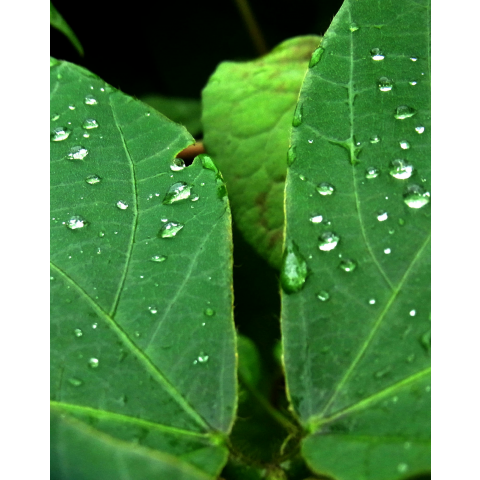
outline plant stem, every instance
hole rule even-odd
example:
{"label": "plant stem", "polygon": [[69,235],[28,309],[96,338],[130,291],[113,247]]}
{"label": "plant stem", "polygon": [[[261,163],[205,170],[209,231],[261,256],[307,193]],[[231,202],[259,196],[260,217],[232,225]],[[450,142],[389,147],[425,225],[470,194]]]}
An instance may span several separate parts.
{"label": "plant stem", "polygon": [[249,32],[251,38],[259,55],[265,55],[268,51],[266,44],[261,31],[251,10],[248,0],[235,0],[237,6]]}

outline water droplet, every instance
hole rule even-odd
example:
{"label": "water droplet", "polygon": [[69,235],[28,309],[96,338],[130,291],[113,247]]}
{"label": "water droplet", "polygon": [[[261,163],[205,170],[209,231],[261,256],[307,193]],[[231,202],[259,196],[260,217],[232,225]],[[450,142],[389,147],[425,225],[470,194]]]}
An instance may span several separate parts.
{"label": "water droplet", "polygon": [[323,219],[323,216],[321,215],[315,215],[310,218],[310,222],[315,223],[321,223]]}
{"label": "water droplet", "polygon": [[296,147],[292,146],[291,145],[287,152],[287,165],[290,166],[295,162],[296,158]]}
{"label": "water droplet", "polygon": [[373,179],[379,176],[380,172],[381,171],[377,168],[372,166],[366,169],[365,176],[366,179]]}
{"label": "water droplet", "polygon": [[430,330],[421,335],[420,339],[420,343],[427,353],[429,353],[431,348],[431,330]]}
{"label": "water droplet", "polygon": [[84,100],[84,103],[87,105],[97,105],[98,103],[98,101],[91,95],[87,95]]}
{"label": "water droplet", "polygon": [[101,182],[101,178],[97,175],[90,175],[85,179],[86,183],[90,184],[91,185],[97,184]]}
{"label": "water droplet", "polygon": [[73,378],[69,378],[68,381],[72,386],[77,387],[82,385],[83,383],[83,381],[75,377],[71,377]]}
{"label": "water droplet", "polygon": [[352,22],[349,28],[350,32],[352,32],[352,33],[358,30],[359,30],[360,27],[354,22]]}
{"label": "water droplet", "polygon": [[85,119],[82,125],[83,128],[88,130],[89,129],[94,129],[99,127],[98,123],[95,119],[89,118],[87,119]]}
{"label": "water droplet", "polygon": [[73,111],[73,109],[74,111],[76,107],[74,106],[76,105],[69,105],[68,108]]}
{"label": "water droplet", "polygon": [[390,234],[394,234],[395,233],[395,229],[391,228],[392,229],[389,229],[388,233]]}
{"label": "water droplet", "polygon": [[191,191],[192,186],[184,182],[177,182],[171,185],[166,194],[163,200],[163,204],[171,204],[176,202],[182,200],[186,199],[190,197]]}
{"label": "water droplet", "polygon": [[153,306],[149,306],[148,309],[151,312],[149,313],[156,314],[158,312],[157,307]]}
{"label": "water droplet", "polygon": [[104,237],[105,235],[106,234],[102,231],[100,231],[98,235],[100,238]]}
{"label": "water droplet", "polygon": [[302,289],[307,277],[308,271],[307,265],[296,244],[292,241],[288,239],[283,255],[281,272],[280,277],[281,286],[286,293],[295,293]]}
{"label": "water droplet", "polygon": [[390,175],[395,178],[404,180],[410,178],[413,172],[413,166],[409,164],[403,159],[394,159],[391,163]]}
{"label": "water droplet", "polygon": [[380,49],[378,48],[373,48],[370,52],[372,60],[376,61],[380,61],[384,59],[384,55]]}
{"label": "water droplet", "polygon": [[168,222],[161,226],[160,231],[159,229],[158,236],[161,238],[171,238],[176,236],[177,234],[184,226],[183,224],[175,222]]}
{"label": "water droplet", "polygon": [[392,90],[392,86],[393,86],[391,79],[390,79],[387,77],[380,77],[378,81],[378,87],[381,92],[387,92]]}
{"label": "water droplet", "polygon": [[207,316],[214,316],[216,312],[211,307],[210,309],[209,307],[204,310],[204,314]]}
{"label": "water droplet", "polygon": [[[195,194],[191,197],[191,201],[194,202],[198,201],[200,197],[198,196],[200,195]],[[192,207],[193,209],[193,206]]]}
{"label": "water droplet", "polygon": [[408,465],[404,463],[399,463],[397,467],[397,471],[400,473],[405,473],[408,469]]}
{"label": "water droplet", "polygon": [[74,230],[82,228],[88,225],[88,222],[80,216],[76,215],[78,216],[72,216],[66,223],[66,225],[69,229]]}
{"label": "water droplet", "polygon": [[331,195],[335,190],[334,186],[326,182],[322,182],[316,187],[317,192],[324,196],[327,195]]}
{"label": "water droplet", "polygon": [[51,136],[51,141],[58,142],[58,141],[62,141],[68,138],[71,133],[71,130],[66,127],[57,127],[52,131]]}
{"label": "water droplet", "polygon": [[185,164],[184,160],[180,158],[174,158],[171,163],[170,168],[173,171],[180,171],[184,169],[186,165]]}
{"label": "water droplet", "polygon": [[85,147],[76,145],[78,146],[73,146],[67,156],[68,160],[82,160],[87,156],[89,152],[88,151]]}
{"label": "water droplet", "polygon": [[344,259],[340,262],[339,266],[342,270],[346,272],[350,272],[354,271],[357,265],[356,266],[356,262],[350,259]]}
{"label": "water droplet", "polygon": [[300,174],[298,176],[300,180],[305,181],[306,179],[306,177],[304,175]]}
{"label": "water droplet", "polygon": [[390,248],[386,248],[385,250],[384,248],[384,252],[385,254],[389,254],[391,253],[391,249]]}
{"label": "water droplet", "polygon": [[415,310],[411,310],[409,313],[409,315],[413,317],[414,316],[416,315],[416,311]]}
{"label": "water droplet", "polygon": [[94,357],[90,358],[88,363],[91,368],[98,368],[99,364],[99,360],[96,358],[92,358]]}
{"label": "water droplet", "polygon": [[201,352],[197,358],[198,359],[194,360],[193,364],[202,363],[206,363],[208,360],[209,358],[210,357],[202,352]]}
{"label": "water droplet", "polygon": [[92,325],[92,329],[96,329],[98,325],[98,323],[93,323]]}
{"label": "water droplet", "polygon": [[405,224],[405,220],[403,218],[399,218],[398,222],[400,226],[403,226]]}
{"label": "water droplet", "polygon": [[301,125],[303,118],[303,103],[298,103],[295,110],[294,115],[292,122],[293,127],[297,127]]}
{"label": "water droplet", "polygon": [[319,62],[324,50],[323,48],[319,46],[319,47],[316,48],[312,54],[311,58],[309,62],[309,68],[311,68],[315,66]]}
{"label": "water droplet", "polygon": [[376,302],[376,300],[372,298],[373,299],[371,299],[367,302],[371,305],[374,305]]}
{"label": "water droplet", "polygon": [[337,245],[340,239],[341,238],[334,233],[332,232],[324,232],[320,237],[319,249],[322,251],[329,251],[334,249]]}
{"label": "water droplet", "polygon": [[381,222],[382,222],[388,219],[388,213],[385,211],[379,211],[377,215],[377,220]]}
{"label": "water droplet", "polygon": [[413,86],[417,85],[417,81],[409,81],[409,85]]}
{"label": "water droplet", "polygon": [[158,263],[164,262],[167,258],[167,256],[163,255],[156,255],[151,257],[151,261]]}
{"label": "water droplet", "polygon": [[404,197],[404,202],[411,208],[419,209],[426,205],[430,202],[430,193],[425,191],[423,188],[417,185],[412,185],[407,188],[406,194],[405,192]]}
{"label": "water droplet", "polygon": [[394,118],[401,120],[409,118],[415,115],[417,111],[413,108],[406,105],[400,105],[402,106],[398,106],[394,114]]}
{"label": "water droplet", "polygon": [[50,277],[50,281],[54,281],[55,279],[55,277],[51,276]]}
{"label": "water droplet", "polygon": [[422,134],[425,130],[425,127],[423,126],[417,126],[416,128],[415,126],[415,130],[418,134]]}
{"label": "water droplet", "polygon": [[413,62],[416,62],[417,61],[417,57],[412,56],[411,58],[410,56],[410,60]]}
{"label": "water droplet", "polygon": [[370,143],[373,144],[379,143],[381,140],[381,138],[377,135],[373,135],[370,139]]}
{"label": "water droplet", "polygon": [[56,114],[52,114],[51,119],[51,121],[55,121],[59,119],[60,117],[60,115],[55,113]]}
{"label": "water droplet", "polygon": [[328,301],[330,297],[330,295],[327,291],[323,290],[318,293],[317,294],[317,298],[323,302]]}
{"label": "water droplet", "polygon": [[123,200],[119,200],[116,204],[117,208],[122,209],[120,210],[125,210],[127,209],[129,205],[124,201]]}
{"label": "water droplet", "polygon": [[408,141],[404,140],[403,140],[399,142],[400,147],[404,150],[406,150],[410,148],[410,145]]}
{"label": "water droplet", "polygon": [[74,333],[76,337],[82,337],[83,335],[83,333],[81,329],[78,328],[74,330]]}

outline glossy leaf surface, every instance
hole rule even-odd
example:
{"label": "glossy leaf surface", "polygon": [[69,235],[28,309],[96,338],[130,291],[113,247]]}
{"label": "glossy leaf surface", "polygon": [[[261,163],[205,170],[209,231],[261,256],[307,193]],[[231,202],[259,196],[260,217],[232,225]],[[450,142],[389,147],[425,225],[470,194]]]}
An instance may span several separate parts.
{"label": "glossy leaf surface", "polygon": [[[194,141],[187,131],[149,107],[115,89],[81,67],[51,59],[51,395],[55,426],[52,430],[53,474],[65,478],[82,469],[77,463],[99,462],[101,449],[109,459],[102,467],[102,478],[120,478],[127,470],[131,479],[168,478],[172,471],[184,472],[177,478],[215,478],[228,457],[223,441],[230,430],[236,410],[235,338],[232,317],[232,252],[229,208],[222,178],[208,157],[198,158],[188,168],[174,162],[175,155]],[[175,198],[165,201],[173,185],[186,185]],[[100,478],[90,471],[84,478]]]}

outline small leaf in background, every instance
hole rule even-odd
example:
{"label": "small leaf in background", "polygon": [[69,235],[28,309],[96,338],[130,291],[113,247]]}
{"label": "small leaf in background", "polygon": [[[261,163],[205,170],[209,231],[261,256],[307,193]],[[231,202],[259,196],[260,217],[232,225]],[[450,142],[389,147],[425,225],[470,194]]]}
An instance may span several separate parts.
{"label": "small leaf in background", "polygon": [[280,269],[283,228],[283,200],[286,169],[286,153],[288,149],[291,123],[300,88],[311,54],[320,43],[321,37],[307,36],[290,39],[277,46],[270,54],[253,61],[240,63],[224,62],[219,65],[202,93],[204,138],[205,149],[213,155],[226,181],[232,208],[234,221],[248,242],[273,266]]}
{"label": "small leaf in background", "polygon": [[50,25],[61,32],[67,37],[78,52],[82,56],[84,55],[84,51],[82,46],[80,42],[73,31],[55,7],[50,1]]}
{"label": "small leaf in background", "polygon": [[286,241],[295,243],[310,272],[302,287],[282,293],[282,332],[288,394],[297,416],[308,433],[301,449],[309,466],[318,473],[344,480],[391,480],[427,473],[430,468],[430,49],[430,1],[408,3],[346,0],[311,60],[293,120],[292,143],[286,186]]}
{"label": "small leaf in background", "polygon": [[[205,158],[197,158],[191,166],[178,169],[175,155],[194,141],[186,130],[140,102],[116,90],[85,69],[66,62],[53,60],[51,70],[51,335],[52,475],[58,478],[119,478],[127,472],[130,479],[161,478],[214,479],[227,461],[226,437],[232,426],[236,408],[235,335],[232,318],[232,253],[230,216],[227,198],[218,194],[223,184],[220,175],[204,167]],[[168,196],[174,185],[188,185],[174,199]]]}

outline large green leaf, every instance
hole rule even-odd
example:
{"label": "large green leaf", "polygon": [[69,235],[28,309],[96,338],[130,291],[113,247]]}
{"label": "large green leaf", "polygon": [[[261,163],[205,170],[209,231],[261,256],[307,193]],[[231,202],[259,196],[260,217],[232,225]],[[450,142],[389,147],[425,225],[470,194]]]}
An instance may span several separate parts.
{"label": "large green leaf", "polygon": [[292,118],[301,84],[312,52],[320,43],[321,37],[307,36],[290,39],[277,46],[270,54],[250,62],[224,62],[220,64],[202,93],[204,137],[204,143],[208,153],[214,156],[227,182],[234,220],[247,241],[266,259],[275,267],[280,267],[283,226],[283,200],[286,169],[286,152],[288,145]]}
{"label": "large green leaf", "polygon": [[[147,106],[121,93],[84,69],[68,63],[51,60],[51,82],[52,137],[51,148],[51,336],[51,395],[53,412],[58,413],[52,429],[53,473],[59,478],[72,478],[73,472],[83,472],[74,478],[120,478],[127,469],[131,479],[168,478],[172,469],[184,472],[186,478],[214,478],[226,462],[225,438],[231,428],[236,408],[235,339],[232,317],[232,252],[229,208],[224,183],[210,157],[197,158],[190,167],[183,168],[174,156],[194,141],[187,131]],[[100,473],[93,467],[80,467],[79,462],[95,466],[100,460],[99,450],[106,452]]]}
{"label": "large green leaf", "polygon": [[288,393],[297,416],[309,433],[303,444],[303,454],[313,470],[342,480],[393,479],[428,471],[430,442],[430,162],[430,5],[428,0],[415,2],[346,0],[319,47],[312,56],[294,116],[286,189],[286,246],[283,269],[282,324]]}

